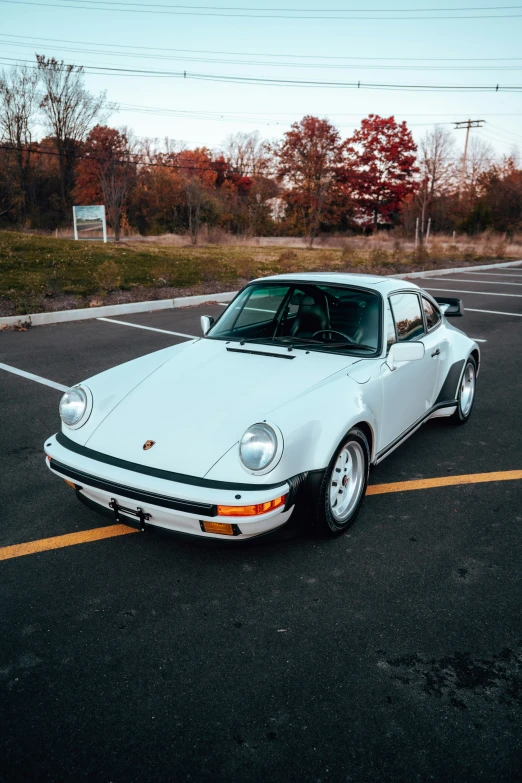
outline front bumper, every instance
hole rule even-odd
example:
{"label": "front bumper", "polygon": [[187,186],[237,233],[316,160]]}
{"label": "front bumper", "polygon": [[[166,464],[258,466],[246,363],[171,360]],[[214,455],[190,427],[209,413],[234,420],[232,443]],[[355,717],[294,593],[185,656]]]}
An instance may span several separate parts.
{"label": "front bumper", "polygon": [[[133,525],[149,524],[180,533],[211,539],[238,541],[265,535],[285,525],[293,513],[295,506],[296,489],[302,482],[295,478],[274,487],[236,490],[232,484],[217,488],[172,481],[129,470],[94,459],[67,448],[53,436],[45,442],[46,463],[52,472],[75,486],[78,498],[91,508]],[[217,505],[238,506],[257,505],[274,499],[285,494],[287,499],[285,505],[263,514],[250,517],[222,517],[217,515]],[[204,532],[201,523],[205,522],[222,522],[234,525],[235,536]],[[126,514],[122,507],[134,513]]]}

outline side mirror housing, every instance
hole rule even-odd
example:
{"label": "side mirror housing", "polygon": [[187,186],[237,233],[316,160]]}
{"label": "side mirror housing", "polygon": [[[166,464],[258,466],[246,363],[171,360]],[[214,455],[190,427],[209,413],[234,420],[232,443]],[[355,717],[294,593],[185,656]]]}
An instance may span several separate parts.
{"label": "side mirror housing", "polygon": [[201,324],[201,328],[204,336],[206,335],[212,326],[214,324],[215,320],[212,316],[202,315],[200,320]]}
{"label": "side mirror housing", "polygon": [[392,344],[386,362],[390,370],[395,370],[398,363],[404,362],[421,360],[424,357],[425,349],[423,342],[411,341],[413,342],[399,342]]}

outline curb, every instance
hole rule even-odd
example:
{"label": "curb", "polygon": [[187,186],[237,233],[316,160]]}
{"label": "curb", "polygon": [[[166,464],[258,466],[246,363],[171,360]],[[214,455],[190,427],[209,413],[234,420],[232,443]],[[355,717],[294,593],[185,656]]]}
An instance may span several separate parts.
{"label": "curb", "polygon": [[14,316],[0,317],[0,325],[15,325],[21,322],[30,321],[32,326],[48,325],[56,323],[94,319],[101,317],[108,317],[123,314],[131,314],[198,305],[209,301],[228,302],[235,296],[237,292],[220,293],[179,298],[130,303],[72,310],[49,312]]}
{"label": "curb", "polygon": [[471,266],[447,269],[431,270],[423,271],[419,272],[405,273],[391,275],[387,276],[394,279],[411,279],[415,278],[436,277],[440,275],[447,275],[457,273],[478,271],[499,268],[514,267],[522,264],[522,260],[517,260],[515,261],[505,262],[483,265]]}
{"label": "curb", "polygon": [[[12,326],[29,320],[32,326],[47,325],[57,323],[94,319],[101,317],[108,317],[123,314],[131,314],[183,307],[195,306],[209,301],[228,302],[236,295],[237,291],[151,301],[140,302],[81,309],[30,314],[25,315],[0,317],[0,325]],[[471,266],[448,269],[431,270],[391,275],[386,276],[395,279],[403,279],[426,278],[457,273],[477,271],[511,267],[522,265],[522,260],[516,260],[485,265]]]}

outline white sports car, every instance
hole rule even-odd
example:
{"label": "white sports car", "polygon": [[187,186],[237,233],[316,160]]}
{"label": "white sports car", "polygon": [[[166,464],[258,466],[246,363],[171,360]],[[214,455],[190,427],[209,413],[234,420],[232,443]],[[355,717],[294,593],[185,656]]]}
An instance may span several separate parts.
{"label": "white sports car", "polygon": [[203,336],[136,359],[90,378],[66,391],[60,403],[62,430],[45,442],[48,467],[75,489],[78,500],[116,520],[141,526],[155,525],[186,534],[239,541],[281,530],[297,510],[323,533],[336,535],[351,526],[364,498],[370,466],[379,463],[429,418],[450,416],[456,424],[464,423],[471,414],[480,359],[479,346],[447,321],[448,317],[463,315],[459,299],[435,298],[412,283],[383,277],[351,274],[310,273],[281,275],[255,280],[244,287],[217,320],[202,316]]}

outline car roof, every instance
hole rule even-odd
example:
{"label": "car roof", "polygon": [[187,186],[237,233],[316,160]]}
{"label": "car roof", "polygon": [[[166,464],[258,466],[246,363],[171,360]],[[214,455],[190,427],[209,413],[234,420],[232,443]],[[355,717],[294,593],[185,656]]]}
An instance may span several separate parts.
{"label": "car roof", "polygon": [[394,291],[410,288],[418,291],[419,287],[414,283],[401,279],[396,279],[389,277],[368,274],[325,272],[307,272],[305,273],[291,273],[258,278],[251,282],[263,282],[267,281],[282,282],[302,282],[332,285],[338,285],[357,286],[375,290],[385,296]]}

